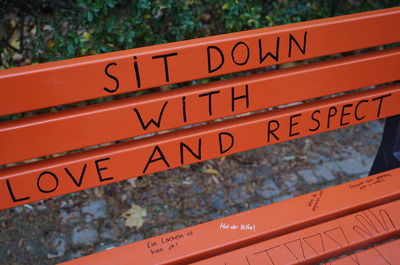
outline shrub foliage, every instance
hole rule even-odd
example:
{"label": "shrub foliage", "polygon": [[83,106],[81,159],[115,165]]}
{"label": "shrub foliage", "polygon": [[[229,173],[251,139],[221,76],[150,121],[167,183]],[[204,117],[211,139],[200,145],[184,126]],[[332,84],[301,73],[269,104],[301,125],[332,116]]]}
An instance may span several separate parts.
{"label": "shrub foliage", "polygon": [[20,65],[58,60],[170,42],[244,30],[321,18],[388,7],[397,5],[396,0],[369,1],[365,0],[358,1],[350,0],[334,1],[284,0],[276,1],[254,0],[213,0],[209,1],[179,0],[157,0],[153,1],[141,0],[134,1],[122,0],[45,0],[25,1],[5,0],[0,8],[0,15],[2,19],[0,30],[2,69]]}

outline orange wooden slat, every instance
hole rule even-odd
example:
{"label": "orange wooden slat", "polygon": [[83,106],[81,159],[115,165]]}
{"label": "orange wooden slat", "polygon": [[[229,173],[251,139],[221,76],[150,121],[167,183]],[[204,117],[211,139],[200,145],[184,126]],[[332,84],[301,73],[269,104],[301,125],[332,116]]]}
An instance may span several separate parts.
{"label": "orange wooden slat", "polygon": [[178,42],[67,60],[0,71],[0,116],[15,113],[117,94],[208,77],[257,68],[352,50],[391,43],[400,42],[400,6],[387,9],[280,26]]}
{"label": "orange wooden slat", "polygon": [[[194,263],[192,264],[215,264],[238,265],[246,264],[250,265],[261,264],[271,265],[276,264],[316,264],[361,248],[369,246],[400,235],[400,200],[392,202],[339,218],[265,241],[217,256]],[[234,233],[237,231],[232,231],[228,229],[227,233]]]}
{"label": "orange wooden slat", "polygon": [[373,247],[341,258],[330,262],[325,263],[324,265],[336,265],[359,264],[365,264],[382,265],[395,264],[399,263],[400,259],[400,239],[396,239],[398,240],[391,241],[384,244]]}
{"label": "orange wooden slat", "polygon": [[318,133],[389,116],[400,114],[400,84],[393,85],[323,100],[308,103],[240,118],[225,121],[119,144],[14,167],[10,167],[0,170],[0,209],[11,207],[22,204],[114,182],[130,178],[222,156]]}
{"label": "orange wooden slat", "polygon": [[[380,174],[370,176],[276,203],[241,213],[162,235],[71,261],[65,264],[107,264],[111,262],[115,264],[186,264],[208,258],[287,234],[340,217],[378,206],[378,209],[387,209],[382,204],[399,199],[400,193],[400,168]],[[389,233],[398,233],[400,219],[397,200],[397,211],[388,210],[389,215],[395,222],[397,231],[393,232],[393,226]],[[306,254],[311,256],[313,253],[308,244],[315,242],[311,234],[308,241],[301,244],[308,248]],[[355,226],[362,226],[354,219],[348,224],[351,224],[350,230]],[[338,244],[330,243],[335,248],[343,242],[343,236],[340,240],[335,236]],[[335,230],[330,230],[333,232],[324,235],[324,240],[328,240],[327,235],[333,238]],[[268,262],[268,255],[262,254],[264,261]],[[318,232],[323,232],[336,227],[329,227]],[[247,264],[245,259],[240,259],[241,264]],[[295,240],[292,244],[288,243],[289,248],[296,244]],[[371,231],[372,236],[376,236],[377,232]],[[288,256],[293,258],[293,254],[289,252]],[[378,227],[380,233],[383,229]],[[350,228],[345,223],[346,229]],[[223,263],[210,263],[214,264],[225,264]],[[373,220],[374,225],[377,220]]]}
{"label": "orange wooden slat", "polygon": [[[202,122],[210,120],[276,106],[378,84],[400,80],[400,47],[387,50],[343,58],[286,69],[216,82],[154,94],[136,98],[115,101],[77,109],[0,123],[0,165],[71,150],[122,139]],[[160,120],[158,126],[154,123],[145,128],[151,119]],[[143,126],[140,120],[143,119]]]}

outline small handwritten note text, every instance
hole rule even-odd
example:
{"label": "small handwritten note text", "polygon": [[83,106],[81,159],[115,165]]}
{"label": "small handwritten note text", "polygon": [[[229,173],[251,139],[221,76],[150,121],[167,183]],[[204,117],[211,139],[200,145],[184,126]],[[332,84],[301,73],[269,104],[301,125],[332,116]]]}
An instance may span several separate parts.
{"label": "small handwritten note text", "polygon": [[158,240],[154,241],[148,241],[147,243],[147,247],[152,255],[162,253],[166,251],[170,251],[175,249],[179,247],[183,242],[181,241],[185,238],[190,237],[193,235],[193,231],[189,231],[185,233],[178,233],[174,235],[163,236],[158,238]]}
{"label": "small handwritten note text", "polygon": [[378,184],[385,182],[385,178],[389,177],[392,175],[390,174],[386,173],[382,175],[372,176],[361,181],[353,184],[349,184],[349,188],[353,190],[362,190],[372,186]]}
{"label": "small handwritten note text", "polygon": [[317,192],[312,194],[310,199],[309,200],[307,204],[307,206],[311,208],[313,212],[319,208],[319,204],[322,196],[324,192],[323,190]]}
{"label": "small handwritten note text", "polygon": [[220,225],[220,229],[229,230],[248,230],[256,232],[255,231],[255,224],[251,225],[252,224],[242,224],[238,225],[232,224],[233,225],[222,223]]}

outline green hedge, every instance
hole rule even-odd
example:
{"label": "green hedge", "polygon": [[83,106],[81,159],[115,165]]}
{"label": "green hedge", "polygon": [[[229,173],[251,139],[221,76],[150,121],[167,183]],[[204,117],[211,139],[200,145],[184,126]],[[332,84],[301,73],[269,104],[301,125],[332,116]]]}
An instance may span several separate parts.
{"label": "green hedge", "polygon": [[181,1],[169,0],[148,1],[144,0],[135,1],[117,0],[83,0],[69,1],[47,0],[23,1],[6,0],[0,10],[2,18],[1,38],[2,68],[15,66],[14,58],[15,53],[23,53],[31,58],[33,63],[44,62],[133,48],[175,41],[263,27],[297,22],[394,6],[398,4],[396,0],[368,1],[311,1],[299,0],[295,1],[227,0],[196,1],[192,0]]}

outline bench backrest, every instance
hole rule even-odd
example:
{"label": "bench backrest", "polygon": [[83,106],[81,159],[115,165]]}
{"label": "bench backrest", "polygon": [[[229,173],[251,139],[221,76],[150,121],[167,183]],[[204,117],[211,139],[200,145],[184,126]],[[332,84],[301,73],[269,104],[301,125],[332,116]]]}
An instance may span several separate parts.
{"label": "bench backrest", "polygon": [[[400,114],[400,85],[391,85],[223,121],[218,120],[227,117],[266,109],[399,80],[400,48],[391,48],[352,56],[203,84],[172,90],[4,122],[0,123],[0,164],[4,165],[92,146],[92,149],[15,166],[6,167],[0,170],[0,209],[6,208],[192,163],[367,121]],[[399,42],[400,38],[400,7],[383,10],[211,37],[38,65],[0,71],[0,115],[7,115],[108,96],[262,67]],[[212,120],[218,121],[214,123],[105,146],[101,145],[116,141],[203,123]]]}

